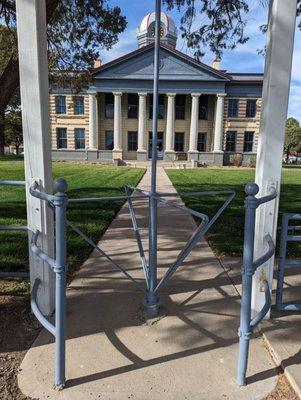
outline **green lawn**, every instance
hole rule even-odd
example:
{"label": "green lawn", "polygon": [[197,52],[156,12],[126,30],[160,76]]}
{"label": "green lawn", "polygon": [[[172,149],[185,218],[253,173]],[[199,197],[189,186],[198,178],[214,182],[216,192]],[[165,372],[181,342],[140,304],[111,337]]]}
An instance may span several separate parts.
{"label": "green lawn", "polygon": [[[53,168],[53,178],[64,177],[69,183],[68,194],[69,198],[117,195],[124,194],[124,185],[129,184],[136,185],[144,174],[144,169],[118,168],[96,164],[54,163]],[[122,206],[122,201],[106,201],[99,203],[92,203],[70,204],[68,208],[68,218],[96,242]],[[26,232],[0,232],[0,270],[11,271],[28,270],[28,254]],[[26,224],[25,194],[23,187],[16,187],[0,186],[0,224]],[[86,259],[91,251],[90,247],[78,236],[68,230],[68,259],[69,265],[78,265]],[[23,161],[12,161],[6,158],[7,161],[0,161],[0,179],[24,179]]]}
{"label": "green lawn", "polygon": [[[244,187],[246,183],[254,181],[254,170],[248,169],[216,169],[205,168],[194,170],[165,170],[178,191],[187,192],[195,191],[232,189],[236,191],[237,195],[229,207],[220,218],[207,235],[207,239],[211,247],[217,255],[225,254],[230,255],[237,256],[242,254],[244,218],[244,208],[243,204],[245,196]],[[285,168],[283,171],[280,202],[280,212],[301,212],[301,169]],[[210,216],[214,215],[215,211],[224,199],[220,197],[183,198],[187,206],[200,211],[204,212]],[[301,257],[301,244],[294,244],[289,247],[289,255]]]}

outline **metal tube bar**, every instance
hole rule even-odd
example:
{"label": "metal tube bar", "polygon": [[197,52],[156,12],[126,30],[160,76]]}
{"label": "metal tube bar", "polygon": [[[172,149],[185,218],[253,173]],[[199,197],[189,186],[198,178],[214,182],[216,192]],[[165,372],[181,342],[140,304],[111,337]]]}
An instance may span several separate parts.
{"label": "metal tube bar", "polygon": [[0,278],[29,278],[29,272],[0,272]]}
{"label": "metal tube bar", "polygon": [[125,187],[126,194],[128,195],[128,199],[130,214],[134,231],[136,238],[138,248],[142,266],[144,274],[147,287],[147,290],[149,287],[149,281],[148,283],[149,278],[148,267],[142,242],[140,233],[133,204],[131,200],[131,196],[129,196],[129,188]]}
{"label": "metal tube bar", "polygon": [[[72,199],[68,199],[68,203],[75,203],[90,202],[94,202],[110,200],[127,200],[130,198],[127,196],[103,196],[105,197],[91,198],[84,198]],[[131,196],[132,201],[133,200],[144,199],[150,197],[146,195],[142,196]]]}
{"label": "metal tube bar", "polygon": [[37,301],[37,295],[39,286],[41,283],[40,279],[37,278],[35,281],[31,291],[31,307],[32,311],[36,317],[43,327],[47,330],[54,336],[55,336],[55,328],[53,324],[49,322],[41,312],[38,306]]}
{"label": "metal tube bar", "polygon": [[66,243],[66,210],[68,199],[66,194],[67,186],[67,182],[63,179],[58,179],[55,183],[55,188],[57,191],[54,202],[55,210],[55,224],[56,232],[55,236],[56,248],[56,257],[54,270],[56,274],[55,310],[55,384],[57,388],[64,388],[66,380],[65,375],[65,353],[66,319],[66,278],[67,266]]}
{"label": "metal tube bar", "polygon": [[6,225],[0,225],[0,230],[7,231],[27,231],[30,229],[26,226],[22,226]]}
{"label": "metal tube bar", "polygon": [[266,203],[276,198],[278,194],[277,190],[275,188],[272,193],[266,196],[259,198],[257,198],[258,205],[260,205],[264,203]]}
{"label": "metal tube bar", "polygon": [[40,192],[41,191],[36,190],[38,187],[38,183],[36,182],[34,182],[30,187],[29,189],[30,193],[32,196],[48,202],[54,202],[55,200],[55,196]]}
{"label": "metal tube bar", "polygon": [[262,283],[264,288],[265,296],[265,303],[262,309],[251,321],[250,326],[252,330],[253,331],[256,327],[262,320],[268,312],[270,310],[271,304],[271,297],[269,285],[267,281],[265,279]]}
{"label": "metal tube bar", "polygon": [[[229,190],[227,191],[211,191],[191,192],[177,192],[173,193],[167,192],[156,192],[156,195],[163,197],[189,197],[198,196],[205,195],[203,196],[220,195],[232,194],[236,192]],[[141,193],[150,193],[146,191],[137,187],[131,185],[127,185],[130,189],[135,190]]]}
{"label": "metal tube bar", "polygon": [[147,291],[129,274],[115,261],[108,255],[98,246],[80,230],[68,220],[66,221],[67,225],[69,226],[89,244],[97,251],[103,256],[115,267],[134,283],[139,289],[140,290],[146,294],[147,294]]}
{"label": "metal tube bar", "polygon": [[253,262],[255,227],[255,217],[258,204],[257,200],[255,196],[258,192],[259,188],[256,184],[251,184],[246,186],[246,194],[248,195],[245,201],[245,206],[246,210],[245,217],[244,240],[243,260],[242,279],[242,297],[241,302],[240,325],[238,332],[239,340],[239,351],[237,371],[237,380],[239,385],[242,386],[246,384],[246,375],[249,351],[249,344],[251,332],[250,322],[251,320],[251,296],[252,288]]}
{"label": "metal tube bar", "polygon": [[271,236],[269,234],[265,236],[265,240],[267,241],[269,248],[267,252],[263,255],[254,261],[253,265],[254,271],[255,272],[257,268],[263,264],[271,258],[275,251],[275,244]]}
{"label": "metal tube bar", "polygon": [[40,233],[39,231],[36,231],[32,236],[30,245],[31,251],[35,254],[41,259],[47,263],[51,268],[54,268],[55,266],[55,260],[52,258],[47,254],[40,249],[37,245],[37,240]]}
{"label": "metal tube bar", "polygon": [[[160,44],[161,11],[161,0],[156,0],[155,15],[155,37],[154,60],[154,71],[153,94],[152,144],[151,178],[151,194],[156,195],[157,177],[157,142],[158,120],[159,77]],[[148,294],[145,300],[148,316],[153,317],[157,316],[159,311],[159,300],[154,291],[157,284],[157,201],[152,195],[149,200],[150,219],[149,230],[149,289]]]}
{"label": "metal tube bar", "polygon": [[0,180],[0,185],[4,185],[19,186],[25,186],[25,181],[15,180]]}

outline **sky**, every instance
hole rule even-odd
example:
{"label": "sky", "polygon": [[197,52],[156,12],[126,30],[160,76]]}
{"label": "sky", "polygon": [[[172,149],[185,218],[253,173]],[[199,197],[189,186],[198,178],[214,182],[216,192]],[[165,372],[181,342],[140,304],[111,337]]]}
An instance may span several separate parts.
{"label": "sky", "polygon": [[[264,57],[258,53],[258,50],[263,49],[265,45],[265,36],[259,31],[259,26],[266,23],[267,19],[267,8],[259,6],[260,0],[248,0],[250,11],[246,17],[248,22],[246,30],[246,34],[250,39],[246,44],[240,45],[234,50],[225,51],[222,61],[222,68],[232,72],[263,72],[264,64]],[[137,47],[136,30],[142,19],[147,13],[154,10],[155,0],[111,0],[110,4],[119,6],[126,17],[128,22],[127,28],[119,37],[119,41],[111,50],[107,51],[101,50],[100,58],[105,63],[136,49]],[[288,116],[292,116],[296,118],[301,122],[301,32],[299,28],[296,28],[292,76]],[[167,13],[174,19],[177,28],[180,24],[181,12],[174,10]],[[201,61],[211,65],[215,55],[205,48],[206,54]],[[177,44],[177,48],[181,51],[191,55],[183,40],[179,38]]]}

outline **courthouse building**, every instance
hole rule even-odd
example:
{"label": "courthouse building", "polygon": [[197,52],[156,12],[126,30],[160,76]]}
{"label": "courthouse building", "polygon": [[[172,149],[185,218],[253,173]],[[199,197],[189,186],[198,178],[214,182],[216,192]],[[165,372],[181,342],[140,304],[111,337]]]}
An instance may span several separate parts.
{"label": "courthouse building", "polygon": [[[168,15],[162,12],[160,63],[158,139],[158,157],[167,161],[184,160],[197,160],[208,164],[219,165],[228,164],[232,155],[239,154],[245,163],[256,156],[261,106],[263,75],[258,73],[230,72],[222,70],[218,60],[214,61],[212,66],[199,62],[176,49],[177,30],[173,21]],[[116,159],[145,161],[151,158],[152,142],[151,134],[152,124],[152,104],[154,40],[154,12],[144,17],[137,31],[138,49],[106,64],[96,66],[92,74],[92,82],[89,87],[74,95],[70,88],[53,88],[50,95],[52,146],[53,159],[109,161]]]}

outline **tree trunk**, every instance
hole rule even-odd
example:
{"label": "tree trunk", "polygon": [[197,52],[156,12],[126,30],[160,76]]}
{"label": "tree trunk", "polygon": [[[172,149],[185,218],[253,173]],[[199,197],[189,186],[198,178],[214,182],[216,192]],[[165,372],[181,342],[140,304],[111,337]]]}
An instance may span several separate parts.
{"label": "tree trunk", "polygon": [[288,147],[286,150],[286,163],[288,163],[289,159],[290,151]]}
{"label": "tree trunk", "polygon": [[[9,103],[19,84],[19,73],[18,52],[15,48],[3,72],[0,77],[0,94],[1,92],[0,101],[0,155],[4,153],[4,117],[6,109]],[[49,23],[56,8],[60,0],[47,0],[47,16],[46,14],[47,23]]]}
{"label": "tree trunk", "polygon": [[0,116],[0,156],[3,156],[4,154],[4,144],[5,146],[4,139],[4,113],[1,113]]}

